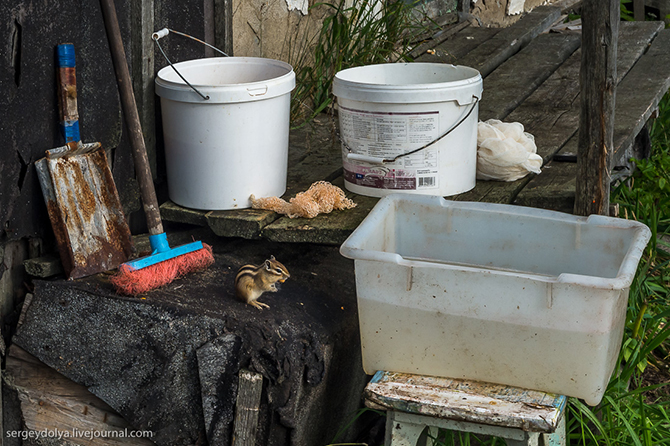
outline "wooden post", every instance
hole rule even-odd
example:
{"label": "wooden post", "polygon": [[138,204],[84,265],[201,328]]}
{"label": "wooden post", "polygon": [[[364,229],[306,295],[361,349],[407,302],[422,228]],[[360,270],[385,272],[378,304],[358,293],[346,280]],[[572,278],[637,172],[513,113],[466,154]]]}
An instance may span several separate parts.
{"label": "wooden post", "polygon": [[634,0],[633,3],[633,7],[634,17],[635,21],[644,21],[645,19],[645,0]]}
{"label": "wooden post", "polygon": [[214,0],[215,35],[214,40],[216,46],[230,56],[233,56],[233,0]]}
{"label": "wooden post", "polygon": [[242,369],[239,372],[238,392],[236,402],[236,410],[234,422],[234,427],[232,443],[233,446],[254,446],[256,443],[256,436],[263,379],[262,375],[251,371]]}
{"label": "wooden post", "polygon": [[465,14],[470,13],[471,5],[471,0],[457,0],[457,11],[460,12],[467,13]]}
{"label": "wooden post", "polygon": [[579,150],[577,162],[577,179],[574,211],[575,215],[605,214],[609,213],[610,172],[613,147],[613,131],[615,107],[617,40],[619,25],[620,7],[619,0],[585,0],[582,5],[582,47],[580,79],[581,110],[579,132]]}
{"label": "wooden post", "polygon": [[136,0],[131,3],[131,56],[132,82],[146,147],[153,178],[157,178],[156,153],[154,76],[155,78],[155,50],[151,35],[155,31],[154,14],[154,0]]}

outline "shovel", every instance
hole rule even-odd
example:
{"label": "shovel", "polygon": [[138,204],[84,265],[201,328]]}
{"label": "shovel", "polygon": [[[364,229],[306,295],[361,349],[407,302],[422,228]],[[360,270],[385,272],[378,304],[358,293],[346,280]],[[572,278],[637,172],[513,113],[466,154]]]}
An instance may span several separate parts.
{"label": "shovel", "polygon": [[65,138],[66,145],[45,151],[46,157],[36,161],[35,165],[65,273],[69,279],[79,278],[116,268],[120,264],[126,261],[132,252],[131,236],[107,160],[106,153],[99,142],[82,143],[79,136],[74,48],[73,44],[63,44],[57,46],[59,98],[59,108],[62,132]]}

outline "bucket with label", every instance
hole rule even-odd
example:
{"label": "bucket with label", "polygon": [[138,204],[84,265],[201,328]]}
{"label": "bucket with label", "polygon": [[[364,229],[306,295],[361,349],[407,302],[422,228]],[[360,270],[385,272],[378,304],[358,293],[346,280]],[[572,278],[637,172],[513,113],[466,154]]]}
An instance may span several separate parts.
{"label": "bucket with label", "polygon": [[408,193],[445,196],[458,194],[472,189],[476,182],[478,104],[482,94],[482,79],[478,71],[470,67],[431,63],[396,63],[364,66],[342,70],[336,74],[333,85],[333,94],[337,97],[345,186],[349,191],[366,196],[380,197],[392,193]]}
{"label": "bucket with label", "polygon": [[[178,205],[199,210],[224,210],[251,208],[250,195],[261,197],[283,195],[286,189],[290,116],[290,94],[295,86],[295,75],[290,65],[278,60],[247,57],[216,57],[173,63],[159,71],[155,83],[156,94],[161,98],[161,106],[169,198]],[[155,41],[167,34],[168,29],[154,34]]]}

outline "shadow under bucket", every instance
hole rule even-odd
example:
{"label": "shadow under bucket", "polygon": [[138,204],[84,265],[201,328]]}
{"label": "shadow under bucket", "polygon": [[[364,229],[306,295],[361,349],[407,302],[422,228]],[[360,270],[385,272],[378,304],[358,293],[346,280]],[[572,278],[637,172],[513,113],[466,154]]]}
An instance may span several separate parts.
{"label": "shadow under bucket", "polygon": [[337,72],[333,85],[333,94],[337,97],[342,147],[345,187],[352,192],[368,196],[379,197],[392,193],[404,193],[448,196],[468,191],[476,185],[476,170],[478,103],[482,93],[482,79],[478,71],[470,67],[428,63],[392,63],[351,68]]}
{"label": "shadow under bucket", "polygon": [[156,93],[161,99],[161,104],[169,198],[178,205],[199,210],[226,210],[252,207],[248,197],[253,194],[258,197],[283,195],[286,189],[290,116],[290,94],[295,86],[295,75],[290,64],[271,59],[230,57],[200,59],[173,64],[183,77],[208,99],[204,99],[182,80],[171,66],[159,70],[155,83]]}

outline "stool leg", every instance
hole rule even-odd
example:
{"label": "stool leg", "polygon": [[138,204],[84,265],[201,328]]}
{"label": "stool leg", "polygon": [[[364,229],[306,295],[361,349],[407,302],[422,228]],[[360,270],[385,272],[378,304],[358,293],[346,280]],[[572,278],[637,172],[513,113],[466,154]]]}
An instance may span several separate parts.
{"label": "stool leg", "polygon": [[543,441],[542,446],[567,446],[566,431],[566,427],[565,414],[561,418],[554,433],[548,434],[542,434],[542,439]]}
{"label": "stool leg", "polygon": [[427,425],[396,421],[394,417],[394,411],[388,409],[386,424],[385,446],[416,446],[418,440],[426,426]]}
{"label": "stool leg", "polygon": [[532,433],[528,432],[525,440],[518,440],[506,439],[507,446],[539,446],[539,442],[540,434],[538,433]]}

